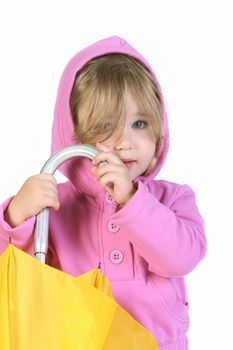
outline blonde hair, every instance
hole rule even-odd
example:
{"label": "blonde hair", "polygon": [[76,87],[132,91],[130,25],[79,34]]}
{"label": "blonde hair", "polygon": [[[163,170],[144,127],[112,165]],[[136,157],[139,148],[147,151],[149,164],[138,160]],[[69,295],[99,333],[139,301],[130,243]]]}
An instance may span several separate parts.
{"label": "blonde hair", "polygon": [[[117,130],[123,130],[125,121],[125,109],[128,88],[139,105],[140,111],[148,117],[153,130],[156,145],[158,145],[162,137],[162,113],[160,91],[154,79],[149,71],[142,62],[128,55],[119,53],[114,53],[97,57],[89,61],[77,74],[70,97],[70,107],[75,129],[75,133],[74,137],[81,142],[94,145],[98,142],[104,141],[109,137]],[[82,110],[81,114],[78,112]]]}

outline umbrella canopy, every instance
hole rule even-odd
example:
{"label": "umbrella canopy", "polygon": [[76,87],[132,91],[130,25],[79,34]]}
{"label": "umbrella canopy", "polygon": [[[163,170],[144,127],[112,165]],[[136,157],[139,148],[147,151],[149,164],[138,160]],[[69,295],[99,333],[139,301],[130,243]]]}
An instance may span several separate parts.
{"label": "umbrella canopy", "polygon": [[125,350],[158,349],[157,343],[152,335],[123,309],[116,302],[112,296],[110,284],[98,268],[76,278],[41,262],[10,244],[0,258],[0,350],[39,350],[44,349],[49,350],[53,349],[60,350],[98,350],[102,349],[107,350]]}

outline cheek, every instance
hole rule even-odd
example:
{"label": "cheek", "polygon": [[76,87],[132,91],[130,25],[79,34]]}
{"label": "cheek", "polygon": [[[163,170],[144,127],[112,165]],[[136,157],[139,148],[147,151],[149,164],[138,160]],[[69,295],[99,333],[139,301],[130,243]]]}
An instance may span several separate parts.
{"label": "cheek", "polygon": [[155,165],[157,160],[156,157],[156,146],[154,142],[155,141],[148,142],[148,138],[146,144],[145,142],[144,152],[143,152],[145,157],[146,154],[145,160],[147,159],[148,164],[150,165],[147,165],[151,168]]}
{"label": "cheek", "polygon": [[119,136],[114,133],[114,134],[110,136],[103,141],[100,142],[107,147],[110,151],[114,149],[114,146],[119,138]]}
{"label": "cheek", "polygon": [[155,139],[153,139],[147,135],[146,134],[144,138],[143,136],[142,142],[141,144],[144,150],[144,152],[146,152],[150,158],[151,155],[151,157],[155,154],[156,150],[156,144],[154,140]]}

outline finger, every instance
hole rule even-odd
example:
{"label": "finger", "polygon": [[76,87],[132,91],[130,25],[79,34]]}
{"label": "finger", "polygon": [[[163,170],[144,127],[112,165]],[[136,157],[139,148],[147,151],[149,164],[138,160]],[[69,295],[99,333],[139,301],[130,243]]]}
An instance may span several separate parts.
{"label": "finger", "polygon": [[94,166],[95,165],[99,165],[101,162],[105,162],[119,164],[123,164],[123,162],[122,162],[117,154],[112,152],[106,151],[108,152],[103,152],[97,155],[92,162]]}
{"label": "finger", "polygon": [[57,186],[57,182],[55,178],[51,175],[47,174],[41,174],[33,176],[29,178],[25,181],[26,186],[27,185],[34,186],[40,186],[44,185],[49,186],[51,187],[52,185],[55,189]]}
{"label": "finger", "polygon": [[39,174],[38,178],[44,181],[47,181],[52,183],[56,185],[57,185],[57,183],[56,179],[53,175],[44,173],[40,173],[42,174]]}
{"label": "finger", "polygon": [[101,143],[97,142],[96,145],[96,147],[105,152],[109,151],[108,147],[105,145]]}
{"label": "finger", "polygon": [[113,172],[109,173],[109,172],[99,178],[99,182],[102,187],[106,187],[106,186],[112,189],[114,188],[114,186],[118,184],[120,180],[119,178],[119,174],[117,172]]}
{"label": "finger", "polygon": [[54,208],[52,209],[58,210],[60,206],[60,202],[58,200],[57,196],[50,195],[46,194],[43,199],[44,203],[43,202],[43,207]]}
{"label": "finger", "polygon": [[94,166],[92,169],[92,171],[94,175],[97,179],[98,180],[103,176],[108,173],[114,173],[118,174],[118,176],[125,173],[125,168],[123,168],[121,164],[113,164],[107,163],[106,165],[101,167],[97,166]]}
{"label": "finger", "polygon": [[108,161],[100,161],[100,163],[98,163],[97,168],[103,167],[109,164]]}
{"label": "finger", "polygon": [[58,197],[58,192],[56,187],[51,186],[51,184],[47,185],[49,184],[43,184],[41,188],[44,194],[46,195],[55,196],[53,197]]}

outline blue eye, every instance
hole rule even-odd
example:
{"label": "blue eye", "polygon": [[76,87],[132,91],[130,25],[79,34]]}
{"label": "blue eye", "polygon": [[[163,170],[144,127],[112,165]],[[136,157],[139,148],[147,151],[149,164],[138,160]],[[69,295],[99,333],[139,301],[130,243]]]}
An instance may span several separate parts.
{"label": "blue eye", "polygon": [[135,121],[132,125],[132,128],[135,128],[140,129],[145,128],[146,124],[146,122],[141,120],[137,120],[139,121]]}

